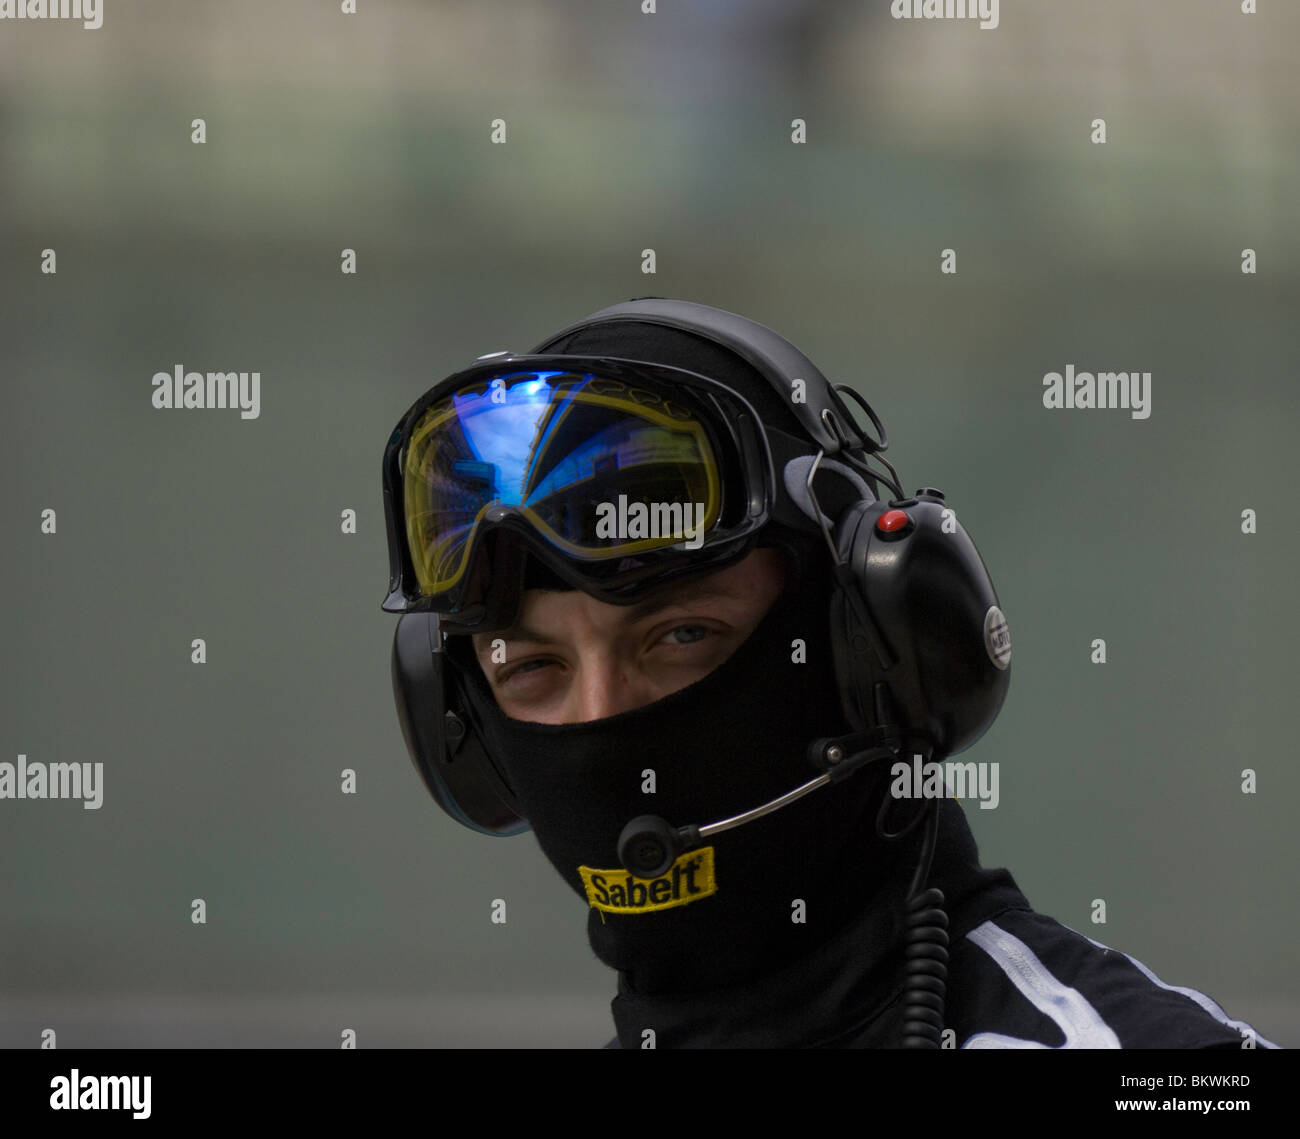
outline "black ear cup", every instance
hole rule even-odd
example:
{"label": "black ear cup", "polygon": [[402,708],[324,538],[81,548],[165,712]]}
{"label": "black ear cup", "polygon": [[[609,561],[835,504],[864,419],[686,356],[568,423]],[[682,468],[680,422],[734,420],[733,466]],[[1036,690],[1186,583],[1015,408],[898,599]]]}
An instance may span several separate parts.
{"label": "black ear cup", "polygon": [[[879,502],[859,503],[837,523],[836,543],[842,557],[841,583],[830,603],[840,697],[853,726],[868,729],[877,725],[882,684],[901,726],[906,750],[954,755],[973,745],[995,720],[1004,701],[1010,681],[1010,634],[989,574],[974,544],[939,492],[927,492],[893,505]],[[849,590],[856,591],[857,606],[850,603]]]}
{"label": "black ear cup", "polygon": [[461,692],[455,664],[448,660],[435,614],[409,613],[400,616],[394,636],[391,665],[394,699],[407,750],[415,768],[437,803],[454,819],[481,833],[501,836],[514,835],[530,828],[502,775],[486,753]]}

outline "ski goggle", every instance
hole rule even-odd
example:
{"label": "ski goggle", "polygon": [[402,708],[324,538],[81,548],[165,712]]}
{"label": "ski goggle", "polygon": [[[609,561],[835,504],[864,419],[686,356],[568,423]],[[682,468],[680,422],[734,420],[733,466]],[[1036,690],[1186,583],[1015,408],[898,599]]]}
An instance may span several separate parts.
{"label": "ski goggle", "polygon": [[[499,357],[452,375],[416,401],[393,432],[384,456],[383,476],[390,556],[390,593],[382,608],[388,611],[432,610],[444,616],[444,628],[486,628],[509,617],[523,584],[525,554],[532,556],[572,586],[614,603],[627,603],[655,586],[734,561],[750,547],[750,539],[772,516],[776,495],[771,440],[748,401],[724,384],[682,369],[610,358],[548,355]],[[784,435],[779,452],[807,451],[807,445]]]}

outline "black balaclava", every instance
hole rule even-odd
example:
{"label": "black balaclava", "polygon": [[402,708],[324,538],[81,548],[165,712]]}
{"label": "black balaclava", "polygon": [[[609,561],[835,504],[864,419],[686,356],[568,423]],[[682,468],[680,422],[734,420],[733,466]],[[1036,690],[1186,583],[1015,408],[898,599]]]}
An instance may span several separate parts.
{"label": "black balaclava", "polygon": [[[589,937],[596,956],[622,973],[631,991],[682,994],[753,980],[812,950],[853,917],[897,867],[898,849],[875,838],[874,819],[887,774],[880,766],[812,792],[790,806],[704,841],[713,852],[712,881],[702,852],[686,853],[683,871],[659,890],[666,901],[670,886],[684,904],[648,911],[653,895],[639,892],[617,859],[617,840],[626,823],[638,815],[656,814],[676,826],[717,822],[774,799],[819,774],[805,756],[810,741],[848,731],[836,690],[828,634],[828,582],[818,573],[791,582],[746,641],[714,671],[694,684],[642,708],[587,723],[550,725],[513,720],[500,712],[478,665],[462,645],[454,653],[485,744],[498,761],[549,860],[583,900],[636,902],[636,913],[590,912]],[[591,893],[579,867],[601,874]],[[893,943],[897,928],[881,929],[882,947]],[[644,792],[653,771],[654,794]]]}
{"label": "black balaclava", "polygon": [[[621,973],[625,992],[698,993],[757,979],[811,952],[852,919],[900,870],[900,847],[875,838],[875,812],[887,781],[887,765],[876,765],[837,785],[823,787],[771,815],[705,840],[712,853],[712,878],[704,853],[687,854],[681,870],[653,897],[680,903],[655,910],[618,864],[617,840],[626,823],[638,815],[658,815],[675,826],[712,823],[758,806],[818,775],[805,756],[810,741],[850,731],[838,697],[829,642],[829,553],[814,540],[768,530],[764,540],[797,555],[787,587],[748,639],[712,673],[688,687],[637,710],[588,723],[548,725],[512,720],[500,711],[465,638],[450,646],[485,743],[501,765],[546,856],[584,900],[631,904],[636,912],[589,911],[589,937],[596,956]],[[557,353],[607,355],[684,367],[731,383],[751,399],[765,421],[799,435],[797,420],[766,381],[731,351],[688,332],[631,322],[615,322],[574,333],[543,350]],[[563,587],[537,566],[525,578],[528,588]],[[896,922],[879,929],[880,949],[898,938]],[[644,792],[648,770],[654,773],[654,794]]]}

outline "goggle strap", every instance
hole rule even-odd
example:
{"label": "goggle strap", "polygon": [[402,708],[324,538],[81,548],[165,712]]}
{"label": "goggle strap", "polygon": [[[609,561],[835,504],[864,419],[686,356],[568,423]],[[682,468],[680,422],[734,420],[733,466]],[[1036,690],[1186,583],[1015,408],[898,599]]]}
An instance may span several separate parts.
{"label": "goggle strap", "polygon": [[821,536],[821,527],[790,496],[785,487],[785,469],[792,460],[815,457],[818,449],[810,441],[792,436],[778,428],[764,427],[774,468],[770,520],[796,532]]}

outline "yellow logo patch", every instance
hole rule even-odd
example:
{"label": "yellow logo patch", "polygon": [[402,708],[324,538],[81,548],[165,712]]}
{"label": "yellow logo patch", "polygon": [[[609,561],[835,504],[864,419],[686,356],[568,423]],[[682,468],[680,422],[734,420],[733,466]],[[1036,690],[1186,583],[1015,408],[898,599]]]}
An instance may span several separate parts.
{"label": "yellow logo patch", "polygon": [[710,846],[685,853],[677,858],[667,873],[654,879],[641,879],[622,869],[602,870],[582,866],[578,869],[585,887],[589,904],[596,909],[615,914],[637,914],[658,911],[685,905],[716,893],[717,889],[714,868],[714,849]]}

